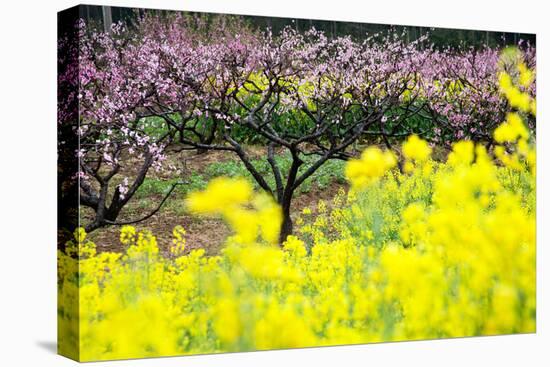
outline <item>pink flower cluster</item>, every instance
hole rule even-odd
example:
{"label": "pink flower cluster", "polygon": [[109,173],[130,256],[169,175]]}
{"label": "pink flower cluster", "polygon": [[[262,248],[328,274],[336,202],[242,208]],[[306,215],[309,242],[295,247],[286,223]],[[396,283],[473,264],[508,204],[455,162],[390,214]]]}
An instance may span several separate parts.
{"label": "pink flower cluster", "polygon": [[[81,22],[78,45],[60,44],[60,56],[73,59],[59,76],[61,82],[78,81],[78,94],[67,95],[59,107],[59,121],[74,121],[74,100],[78,102],[80,126],[76,131],[81,143],[77,154],[82,161],[90,160],[114,167],[129,156],[149,159],[155,168],[161,168],[165,147],[179,137],[181,143],[211,144],[215,134],[231,134],[234,125],[272,124],[264,133],[283,138],[282,125],[299,111],[317,128],[330,121],[325,130],[344,128],[349,121],[378,111],[377,119],[364,128],[368,134],[376,124],[379,134],[390,137],[405,132],[423,133],[434,142],[444,144],[464,137],[481,141],[490,141],[492,128],[503,120],[507,102],[499,94],[497,83],[499,49],[436,50],[425,38],[406,44],[399,35],[373,36],[360,42],[344,36],[333,39],[314,29],[300,34],[289,27],[276,37],[268,30],[262,33],[245,30],[238,32],[221,29],[212,32],[206,40],[179,15],[165,19],[148,15],[130,29],[118,23],[111,34],[91,31]],[[144,128],[143,119],[152,116],[160,118],[165,122],[164,134],[153,135]],[[535,67],[535,48],[528,45],[521,45],[526,51],[529,67]],[[430,122],[430,126],[407,126],[407,120],[416,116]],[[224,128],[210,130],[204,122],[209,119]],[[273,120],[276,116],[282,120],[277,124]]]}

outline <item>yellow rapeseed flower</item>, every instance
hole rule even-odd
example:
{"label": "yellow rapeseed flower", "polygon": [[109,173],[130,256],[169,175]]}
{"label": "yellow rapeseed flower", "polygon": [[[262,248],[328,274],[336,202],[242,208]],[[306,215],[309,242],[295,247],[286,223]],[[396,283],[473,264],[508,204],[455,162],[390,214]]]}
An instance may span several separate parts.
{"label": "yellow rapeseed flower", "polygon": [[494,132],[494,136],[495,140],[499,143],[511,142],[515,142],[519,138],[527,139],[529,136],[529,131],[525,126],[521,117],[516,113],[512,112],[507,115],[506,121],[496,128]]}
{"label": "yellow rapeseed flower", "polygon": [[403,153],[406,158],[412,160],[419,162],[423,162],[430,158],[431,153],[432,149],[425,140],[420,139],[417,135],[411,135],[407,140],[402,146]]}
{"label": "yellow rapeseed flower", "polygon": [[462,164],[471,164],[474,159],[474,143],[471,141],[459,141],[461,142],[454,143],[452,147],[452,152],[449,154],[447,162],[451,165],[455,166]]}
{"label": "yellow rapeseed flower", "polygon": [[351,183],[353,187],[360,188],[381,177],[390,169],[396,165],[396,159],[393,153],[388,151],[383,152],[383,151],[376,147],[369,147],[364,151],[359,159],[352,159],[346,164],[345,171],[345,176]]}
{"label": "yellow rapeseed flower", "polygon": [[188,209],[195,213],[214,214],[223,212],[225,210],[231,210],[232,207],[245,204],[250,200],[253,192],[251,184],[244,179],[240,178],[232,179],[224,177],[219,177],[210,181],[204,191],[191,193],[188,197],[186,202]]}

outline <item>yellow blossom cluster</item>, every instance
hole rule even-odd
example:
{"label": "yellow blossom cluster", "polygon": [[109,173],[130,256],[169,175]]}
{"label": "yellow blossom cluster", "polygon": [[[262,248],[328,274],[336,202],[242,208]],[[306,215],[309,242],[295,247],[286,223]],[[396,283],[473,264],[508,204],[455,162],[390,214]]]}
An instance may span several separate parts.
{"label": "yellow blossom cluster", "polygon": [[[511,107],[526,113],[536,114],[536,100],[530,95],[529,90],[535,79],[535,74],[534,70],[529,69],[523,60],[521,52],[515,48],[510,48],[503,52],[500,62],[504,69],[499,74],[499,83],[500,89],[507,99]],[[505,71],[508,66],[512,70]]]}
{"label": "yellow blossom cluster", "polygon": [[494,151],[497,158],[505,165],[510,168],[519,172],[524,170],[525,164],[534,175],[536,168],[536,151],[533,138],[530,133],[526,125],[524,117],[529,115],[536,116],[536,99],[530,95],[529,89],[535,78],[534,72],[528,68],[523,61],[520,53],[516,50],[510,50],[508,54],[504,54],[501,61],[503,64],[510,63],[513,72],[509,73],[503,70],[500,74],[500,88],[507,98],[510,105],[518,111],[508,113],[505,121],[494,130],[494,140],[500,144],[496,146]]}
{"label": "yellow blossom cluster", "polygon": [[306,208],[300,217],[303,223],[281,246],[276,245],[281,218],[280,209],[269,196],[255,192],[245,180],[220,178],[212,181],[204,191],[190,194],[185,204],[193,213],[223,216],[234,232],[219,255],[207,257],[202,249],[185,252],[186,230],[178,225],[174,230],[170,257],[161,256],[154,234],[125,225],[119,234],[124,253],[98,252],[83,229],[78,229],[64,251],[59,251],[58,302],[59,352],[82,361],[287,348],[433,338],[534,332],[536,319],[535,254],[535,143],[519,122],[512,116],[498,134],[495,157],[484,146],[465,141],[454,144],[445,164],[430,161],[431,148],[418,137],[410,137],[401,148],[406,159],[415,163],[404,174],[395,169],[396,157],[377,148],[368,148],[359,159],[349,161],[345,174],[353,188],[347,193],[341,189],[331,202],[320,201],[316,208]]}
{"label": "yellow blossom cluster", "polygon": [[529,136],[529,132],[518,113],[509,113],[505,122],[500,125],[494,132],[494,136],[495,140],[499,143],[514,142],[518,139],[527,139]]}
{"label": "yellow blossom cluster", "polygon": [[394,154],[390,152],[386,151],[385,152],[376,147],[369,147],[364,151],[359,159],[353,159],[348,162],[345,169],[345,175],[347,179],[355,187],[360,188],[382,177],[386,171],[395,166],[397,162]]}
{"label": "yellow blossom cluster", "polygon": [[420,138],[416,135],[411,135],[405,142],[402,146],[402,151],[405,158],[405,162],[403,166],[405,172],[412,172],[417,165],[423,167],[424,174],[427,175],[431,173],[431,165],[429,161],[432,151],[432,149],[426,141]]}
{"label": "yellow blossom cluster", "polygon": [[[219,256],[205,257],[203,250],[194,250],[187,254],[166,258],[159,255],[156,239],[148,232],[136,232],[133,227],[123,227],[121,238],[128,246],[124,254],[97,253],[81,229],[74,235],[78,241],[60,255],[60,350],[80,360],[92,360],[281,348],[525,332],[533,332],[535,328],[535,245],[534,176],[529,170],[521,172],[522,188],[517,184],[520,173],[505,166],[497,166],[480,148],[469,144],[455,144],[453,164],[437,165],[433,176],[426,178],[419,168],[407,174],[389,174],[352,195],[339,194],[334,200],[331,211],[325,203],[316,208],[316,216],[308,215],[298,234],[287,238],[281,247],[267,244],[243,242],[233,237]],[[186,241],[184,229],[176,227],[172,244],[179,246]],[[78,262],[68,254],[76,247],[81,257]]]}
{"label": "yellow blossom cluster", "polygon": [[411,135],[403,145],[402,150],[404,155],[407,159],[416,161],[421,162],[426,161],[430,157],[432,149],[427,143],[427,142],[421,139],[416,135]]}
{"label": "yellow blossom cluster", "polygon": [[279,230],[279,224],[283,218],[281,210],[272,197],[265,193],[254,193],[252,187],[248,181],[242,178],[236,179],[231,179],[224,177],[219,177],[211,180],[204,191],[191,193],[188,197],[186,203],[190,211],[197,214],[208,214],[221,215],[236,231],[236,241],[253,244],[260,236],[269,243],[274,243],[278,240]]}

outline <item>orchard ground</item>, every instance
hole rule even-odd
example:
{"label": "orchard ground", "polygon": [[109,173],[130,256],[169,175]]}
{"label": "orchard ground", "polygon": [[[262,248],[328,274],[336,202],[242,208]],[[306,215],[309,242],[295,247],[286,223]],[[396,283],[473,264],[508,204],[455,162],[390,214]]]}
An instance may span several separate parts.
{"label": "orchard ground", "polygon": [[[172,229],[178,225],[182,225],[187,231],[186,236],[187,240],[186,253],[198,248],[203,248],[207,255],[217,255],[231,231],[223,220],[214,216],[193,216],[186,212],[184,201],[185,195],[190,191],[203,188],[210,179],[217,176],[215,170],[219,168],[235,167],[233,176],[249,177],[248,173],[240,164],[238,158],[226,153],[212,151],[201,154],[191,153],[168,153],[168,159],[180,163],[185,161],[186,170],[190,181],[196,181],[189,187],[184,186],[179,187],[156,215],[136,225],[136,229],[148,229],[157,235],[160,251],[165,254],[169,252],[172,236]],[[342,164],[332,176],[325,174],[321,179],[323,184],[316,182],[314,177],[310,186],[298,194],[293,203],[294,215],[298,214],[305,208],[309,208],[314,211],[319,200],[330,201],[341,187],[347,190],[348,185],[343,179]],[[169,175],[160,173],[151,175],[138,193],[136,199],[125,208],[124,216],[130,218],[137,216],[141,213],[150,211],[156,208],[164,193],[178,177],[176,173]],[[121,226],[114,225],[98,229],[90,234],[90,239],[97,243],[99,251],[121,252],[125,250],[119,240]],[[88,209],[83,206],[82,211],[85,219]],[[255,147],[258,155],[262,154],[260,147]]]}
{"label": "orchard ground", "polygon": [[[178,152],[176,148],[167,152],[167,164],[178,168],[172,171],[152,172],[129,205],[123,209],[122,218],[129,220],[142,214],[154,210],[174,182],[181,179],[185,184],[176,188],[170,197],[157,213],[148,219],[135,225],[138,230],[147,229],[156,235],[161,253],[168,255],[171,244],[173,228],[178,225],[183,226],[187,232],[186,236],[187,242],[185,253],[200,248],[204,249],[209,256],[218,254],[231,232],[230,228],[221,218],[214,216],[198,216],[189,214],[184,205],[185,196],[190,192],[203,189],[212,178],[220,176],[243,177],[253,180],[236,155],[217,151],[209,151],[199,154],[193,151]],[[329,169],[323,170],[316,174],[299,191],[293,202],[292,216],[294,221],[304,209],[309,208],[314,214],[320,200],[330,206],[339,189],[349,190],[349,186],[344,177],[344,161],[331,161]],[[89,234],[89,238],[96,243],[98,252],[122,252],[126,250],[119,240],[121,226],[114,225],[101,228]],[[449,149],[435,145],[433,159],[444,162],[448,154]],[[261,146],[250,146],[246,149],[258,159],[265,155],[266,148]],[[84,220],[90,219],[90,209],[82,206],[81,210]],[[355,147],[358,152],[372,144],[362,144]],[[285,159],[280,152],[278,156]]]}

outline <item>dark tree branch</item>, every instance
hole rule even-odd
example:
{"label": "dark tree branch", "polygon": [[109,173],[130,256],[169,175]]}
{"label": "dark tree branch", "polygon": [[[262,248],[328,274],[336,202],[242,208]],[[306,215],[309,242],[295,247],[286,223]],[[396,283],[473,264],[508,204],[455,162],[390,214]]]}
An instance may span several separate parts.
{"label": "dark tree branch", "polygon": [[171,195],[177,186],[185,184],[182,182],[175,182],[171,187],[157,207],[148,214],[138,219],[121,221],[112,221],[105,218],[104,222],[109,225],[126,225],[135,224],[147,220],[153,216],[161,209],[163,205]]}

